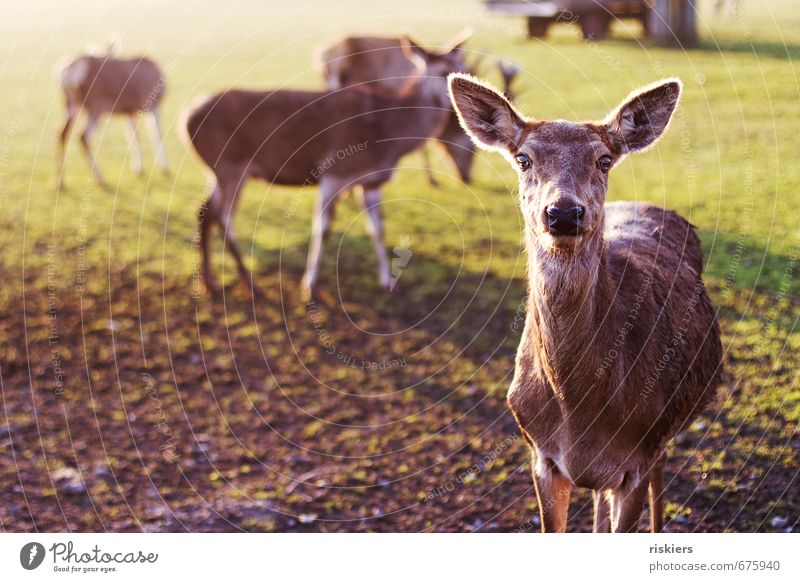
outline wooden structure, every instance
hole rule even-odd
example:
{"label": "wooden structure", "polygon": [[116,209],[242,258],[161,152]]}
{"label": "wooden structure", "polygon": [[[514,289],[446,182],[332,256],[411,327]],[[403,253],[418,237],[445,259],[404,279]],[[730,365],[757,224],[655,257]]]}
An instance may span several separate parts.
{"label": "wooden structure", "polygon": [[484,0],[488,9],[495,12],[520,15],[527,19],[529,36],[540,38],[546,36],[549,27],[552,23],[561,22],[580,24],[584,38],[590,40],[599,40],[605,37],[613,20],[629,18],[640,20],[647,35],[662,43],[684,46],[690,46],[697,41],[695,10],[696,0]]}

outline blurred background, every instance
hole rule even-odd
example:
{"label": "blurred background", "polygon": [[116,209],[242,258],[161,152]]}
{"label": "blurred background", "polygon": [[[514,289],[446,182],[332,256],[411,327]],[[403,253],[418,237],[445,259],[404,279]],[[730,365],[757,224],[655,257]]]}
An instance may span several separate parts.
{"label": "blurred background", "polygon": [[[580,26],[563,18],[532,39],[527,19],[474,0],[371,2],[146,1],[130,2],[9,0],[0,23],[0,267],[0,529],[6,531],[537,531],[538,520],[527,451],[504,401],[524,316],[525,266],[513,171],[499,155],[477,154],[472,185],[464,185],[444,155],[433,156],[438,188],[427,183],[418,152],[407,156],[383,195],[388,248],[410,255],[400,277],[402,292],[388,296],[378,289],[372,245],[353,200],[341,202],[322,268],[323,299],[310,311],[298,296],[317,189],[248,184],[237,215],[237,237],[265,297],[254,302],[234,286],[236,268],[217,243],[214,266],[227,290],[219,303],[197,292],[196,211],[206,196],[207,179],[197,158],[186,150],[177,133],[178,114],[199,96],[230,87],[320,89],[324,84],[312,58],[316,48],[345,34],[392,35],[409,32],[434,48],[467,27],[475,32],[467,47],[470,58],[483,57],[478,74],[500,85],[499,58],[521,66],[515,85],[518,107],[531,117],[601,119],[633,89],[662,77],[677,76],[686,84],[679,111],[658,148],[623,162],[611,176],[609,199],[647,200],[677,210],[698,227],[707,259],[705,279],[720,314],[726,365],[725,381],[713,406],[671,444],[667,480],[668,531],[792,531],[800,518],[798,459],[800,311],[798,196],[800,5],[792,0],[699,1],[692,33],[683,38],[647,37],[641,18],[611,19],[605,39],[587,42]],[[168,81],[163,113],[172,176],[157,172],[151,142],[145,140],[145,177],[131,174],[124,123],[108,118],[95,136],[96,153],[114,192],[96,187],[75,138],[67,154],[68,191],[55,193],[55,138],[63,123],[64,106],[55,71],[91,45],[103,45],[111,34],[118,39],[120,56],[145,54],[159,63]],[[571,529],[587,530],[591,522],[591,499],[584,491],[572,505]]]}

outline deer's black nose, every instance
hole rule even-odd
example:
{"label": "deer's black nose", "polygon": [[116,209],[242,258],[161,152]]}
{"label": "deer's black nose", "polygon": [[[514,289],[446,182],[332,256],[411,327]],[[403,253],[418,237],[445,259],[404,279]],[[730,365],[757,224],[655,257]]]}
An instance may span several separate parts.
{"label": "deer's black nose", "polygon": [[545,222],[548,232],[554,235],[569,235],[576,236],[579,232],[585,210],[583,206],[572,206],[566,207],[554,205],[546,206],[545,213]]}

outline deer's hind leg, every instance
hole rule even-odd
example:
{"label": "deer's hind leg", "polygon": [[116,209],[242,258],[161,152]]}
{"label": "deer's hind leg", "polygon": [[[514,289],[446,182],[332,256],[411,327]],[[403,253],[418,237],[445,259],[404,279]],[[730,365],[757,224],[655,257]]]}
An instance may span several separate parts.
{"label": "deer's hind leg", "polygon": [[257,295],[258,291],[254,283],[250,272],[245,265],[234,233],[234,215],[241,190],[247,178],[247,172],[245,168],[238,168],[223,172],[217,172],[215,185],[205,208],[205,212],[201,209],[200,223],[201,233],[201,246],[203,253],[203,270],[206,287],[213,293],[219,291],[211,271],[209,257],[209,242],[210,230],[212,225],[210,221],[216,222],[222,231],[225,247],[232,255],[236,263],[241,282],[249,293]]}
{"label": "deer's hind leg", "polygon": [[533,479],[540,511],[542,532],[546,533],[553,532],[566,532],[568,513],[572,484],[558,469],[552,461],[539,457],[533,448],[534,452],[533,461]]}
{"label": "deer's hind leg", "polygon": [[218,185],[215,183],[212,189],[212,193],[199,209],[198,214],[198,223],[200,238],[201,260],[201,267],[203,284],[208,292],[213,295],[217,295],[219,291],[219,287],[213,274],[211,269],[210,258],[210,241],[211,231],[214,224],[218,224],[216,217],[212,214],[214,206],[219,204],[219,199],[221,195],[218,191]]}
{"label": "deer's hind leg", "polygon": [[223,235],[225,247],[233,256],[237,266],[240,282],[244,287],[246,292],[252,296],[259,296],[260,292],[256,286],[251,273],[245,265],[235,236],[234,225],[234,216],[241,191],[247,178],[247,169],[241,169],[226,176],[218,183],[222,196],[222,203],[219,221]]}
{"label": "deer's hind leg", "polygon": [[86,125],[81,135],[81,142],[91,170],[98,184],[105,190],[111,190],[108,184],[104,179],[92,150],[90,141],[100,119],[100,115],[89,113]]}
{"label": "deer's hind leg", "polygon": [[58,191],[64,189],[64,167],[66,151],[66,147],[76,118],[80,110],[79,107],[68,104],[65,123],[62,130],[59,134],[56,173],[56,185]]}
{"label": "deer's hind leg", "polygon": [[143,175],[142,147],[137,125],[138,123],[136,115],[132,115],[128,117],[128,129],[129,145],[131,157],[130,166],[131,164],[131,171],[138,176]]}

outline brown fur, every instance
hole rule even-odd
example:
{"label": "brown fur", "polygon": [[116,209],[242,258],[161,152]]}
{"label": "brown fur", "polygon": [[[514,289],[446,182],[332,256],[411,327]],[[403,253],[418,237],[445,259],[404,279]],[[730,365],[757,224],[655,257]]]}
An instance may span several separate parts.
{"label": "brown fur", "polygon": [[[405,40],[401,38],[367,37],[346,37],[321,50],[317,58],[328,88],[333,90],[348,86],[359,85],[378,89],[390,94],[398,94],[407,87],[409,79],[414,77],[417,73],[415,64],[410,60],[403,44]],[[431,138],[440,143],[455,164],[461,179],[468,184],[471,180],[471,172],[475,146],[461,127],[453,110],[441,132]],[[445,45],[449,48],[437,52],[444,58],[450,58],[449,72],[471,72],[460,50],[452,50],[462,47],[467,39],[463,34]],[[426,169],[430,183],[436,184],[426,152]]]}
{"label": "brown fur", "polygon": [[132,165],[137,173],[141,172],[141,152],[135,118],[140,113],[149,113],[154,137],[157,143],[159,163],[165,174],[168,170],[160,128],[159,107],[166,89],[164,77],[156,64],[147,58],[118,59],[108,54],[100,56],[86,55],[74,60],[61,71],[60,80],[66,103],[67,119],[59,137],[59,151],[57,171],[57,183],[59,188],[63,188],[63,166],[66,143],[77,115],[82,111],[86,112],[87,124],[81,135],[81,142],[95,177],[102,186],[107,187],[91,150],[90,137],[102,117],[107,114],[124,115],[130,119],[133,152]]}
{"label": "brown fur", "polygon": [[358,186],[363,189],[362,197],[378,260],[381,286],[388,289],[391,275],[383,239],[383,224],[380,209],[380,187],[390,179],[400,158],[424,144],[444,123],[449,106],[445,78],[449,69],[439,56],[422,53],[425,57],[425,74],[417,76],[402,95],[389,95],[355,86],[329,92],[313,92],[280,90],[263,92],[232,90],[211,97],[186,114],[186,132],[193,147],[215,176],[216,185],[203,216],[201,232],[205,283],[212,290],[216,288],[208,260],[209,232],[213,222],[221,227],[228,248],[234,255],[243,281],[254,291],[249,274],[241,259],[233,233],[232,220],[239,191],[246,180],[256,177],[271,183],[290,185],[320,185],[320,198],[314,222],[308,265],[303,285],[306,296],[312,295],[317,285],[323,240],[330,228],[336,198],[342,191]]}
{"label": "brown fur", "polygon": [[[701,281],[702,249],[693,227],[676,213],[647,203],[605,203],[608,182],[596,159],[609,155],[615,164],[627,153],[648,148],[666,129],[681,87],[677,81],[668,81],[635,93],[603,123],[525,121],[506,99],[471,77],[451,77],[451,94],[463,124],[481,146],[501,151],[514,161],[522,153],[532,161],[531,170],[520,169],[520,205],[525,218],[529,289],[526,323],[518,351],[515,375],[508,392],[508,402],[533,451],[534,476],[544,531],[563,531],[566,527],[569,492],[573,485],[595,489],[595,531],[635,531],[649,484],[652,530],[661,529],[664,444],[708,405],[719,383],[722,351],[714,308]],[[553,204],[581,205],[586,210],[579,237],[550,235],[543,221],[544,209]]]}

